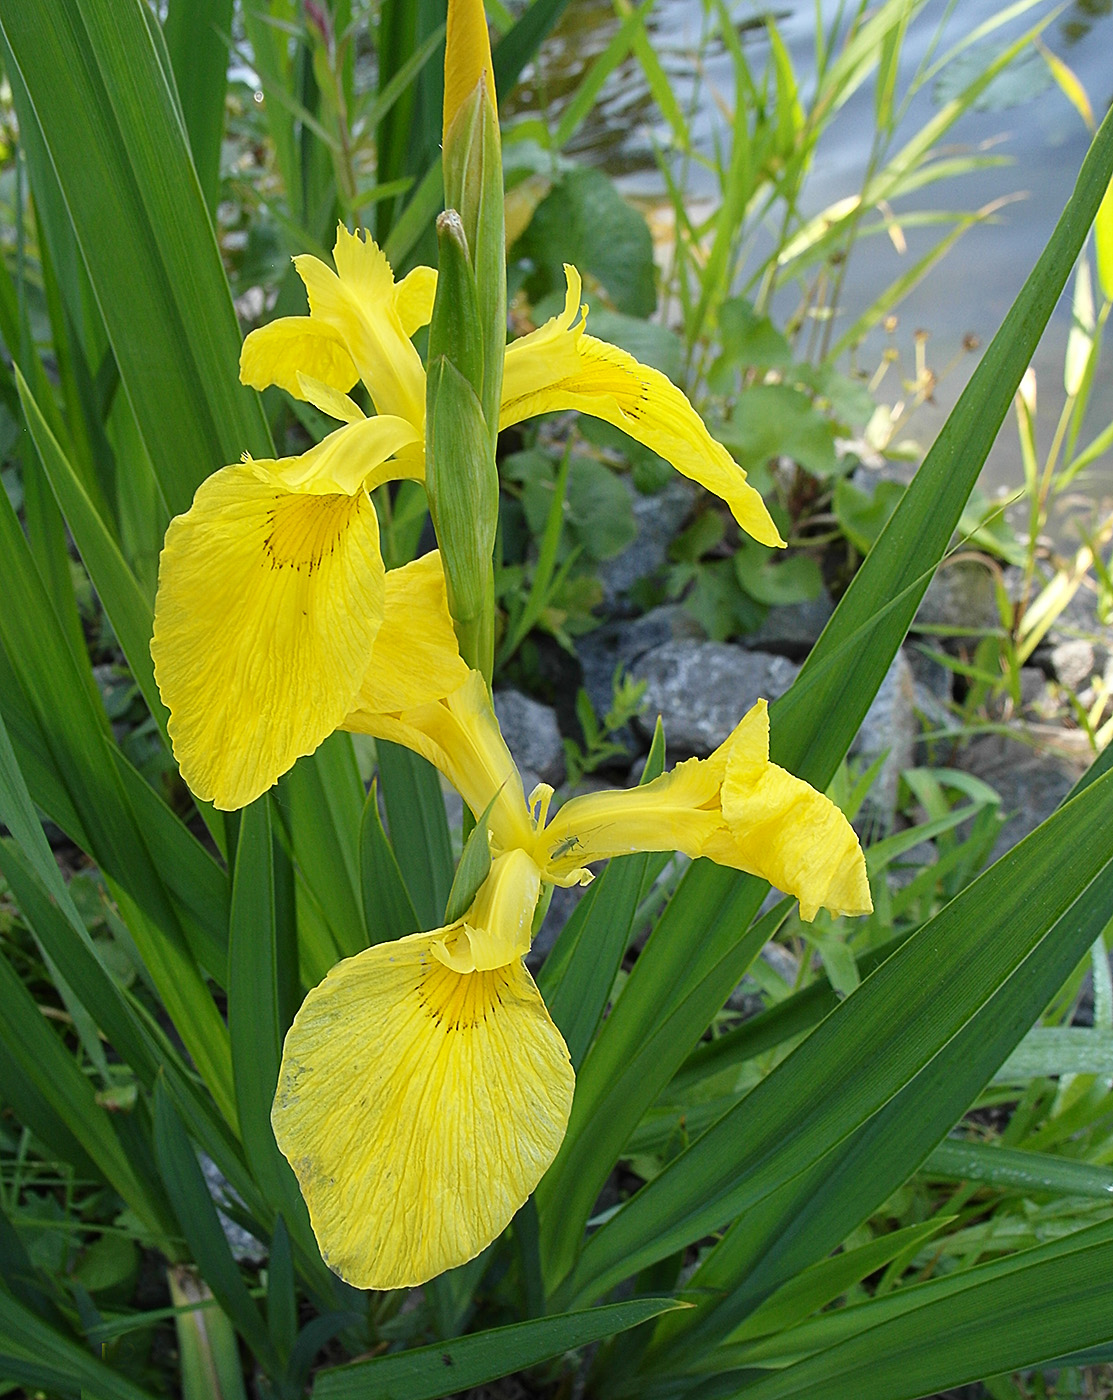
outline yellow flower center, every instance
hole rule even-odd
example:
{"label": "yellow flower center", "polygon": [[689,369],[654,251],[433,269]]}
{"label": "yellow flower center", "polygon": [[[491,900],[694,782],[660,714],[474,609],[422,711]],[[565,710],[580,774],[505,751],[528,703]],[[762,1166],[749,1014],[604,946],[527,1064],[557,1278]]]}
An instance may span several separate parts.
{"label": "yellow flower center", "polygon": [[489,970],[460,973],[451,970],[434,957],[427,961],[418,986],[418,997],[426,1014],[444,1031],[468,1030],[485,1021],[490,1013],[501,1004],[509,983],[508,969],[502,967]]}
{"label": "yellow flower center", "polygon": [[299,493],[275,493],[273,508],[268,511],[264,547],[272,569],[292,568],[310,573],[319,568],[323,560],[333,553],[344,532],[359,509],[361,493],[354,496]]}

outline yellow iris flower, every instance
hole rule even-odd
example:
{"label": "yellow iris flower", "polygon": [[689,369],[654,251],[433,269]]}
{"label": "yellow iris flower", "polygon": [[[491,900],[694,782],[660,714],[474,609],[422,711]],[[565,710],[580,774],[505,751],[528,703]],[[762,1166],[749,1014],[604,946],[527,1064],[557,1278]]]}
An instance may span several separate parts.
{"label": "yellow iris flower", "polygon": [[[768,716],[764,701],[756,704],[710,759],[688,761],[641,788],[574,797],[549,820],[552,788],[540,784],[526,800],[517,769],[500,735],[483,677],[475,671],[442,697],[391,710],[389,686],[366,690],[344,727],[404,743],[439,766],[478,817],[487,808],[492,867],[466,915],[449,926],[371,948],[340,963],[306,999],[287,1036],[272,1117],[276,1139],[298,1176],[321,1252],[331,1268],[354,1286],[381,1289],[416,1285],[475,1256],[503,1230],[530,1194],[559,1150],[571,1107],[574,1079],[566,1048],[523,962],[542,885],[587,883],[590,863],[636,850],[679,850],[758,874],[798,897],[805,920],[823,906],[836,913],[860,914],[872,908],[862,852],[847,819],[828,799],[768,760]],[[451,625],[446,606],[432,594],[422,622],[449,648]]]}
{"label": "yellow iris flower", "polygon": [[[247,336],[241,355],[241,379],[259,390],[274,383],[344,424],[303,456],[275,461],[248,460],[222,469],[200,486],[190,510],[171,523],[160,563],[152,652],[157,683],[170,713],[169,731],[183,776],[193,792],[223,809],[241,808],[273,784],[302,755],[313,751],[354,706],[383,618],[384,574],[370,490],[387,480],[424,477],[425,370],[410,337],[431,318],[436,271],[420,266],[398,283],[378,245],[339,227],[334,253],[335,272],[308,254],[294,259],[308,294],[310,315],[281,318]],[[585,332],[580,277],[570,266],[565,310],[506,350],[500,427],[549,410],[577,409],[617,425],[726,501],[744,530],[769,545],[783,543],[762,501],[725,449],[712,438],[684,395],[662,374]],[[377,411],[368,419],[348,393],[362,379]]]}

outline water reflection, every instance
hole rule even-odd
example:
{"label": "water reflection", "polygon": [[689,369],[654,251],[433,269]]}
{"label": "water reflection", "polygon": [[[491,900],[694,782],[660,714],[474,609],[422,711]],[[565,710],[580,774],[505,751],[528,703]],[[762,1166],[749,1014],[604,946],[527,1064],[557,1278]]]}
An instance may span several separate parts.
{"label": "water reflection", "polygon": [[[1024,202],[1006,207],[993,222],[973,228],[901,308],[900,327],[911,363],[914,330],[927,328],[931,362],[940,368],[955,356],[967,334],[989,341],[1048,238],[1070,192],[1090,139],[1082,123],[1056,87],[1006,109],[968,112],[944,139],[961,151],[994,145],[1012,164],[920,191],[899,212],[971,209],[1021,192]],[[636,59],[629,58],[607,79],[595,108],[579,128],[567,152],[606,169],[629,195],[661,203],[665,189],[654,152],[668,160],[669,137]],[[658,0],[648,24],[652,46],[691,122],[695,145],[706,156],[730,129],[722,111],[734,100],[731,63],[721,46],[701,44],[708,7],[702,0]],[[609,0],[581,0],[571,5],[518,100],[517,110],[540,113],[553,129],[594,61],[613,40],[621,25]],[[855,94],[824,133],[802,213],[809,215],[858,190],[875,128],[872,79]],[[1066,59],[1088,92],[1099,119],[1111,97],[1109,53],[1113,52],[1113,0],[1077,0],[1044,32],[1047,45]],[[854,248],[847,270],[844,308],[851,319],[929,248],[940,230],[912,229],[903,255],[882,237]],[[928,1],[909,28],[899,82],[906,84],[945,26],[939,53],[1002,10],[1001,0]],[[1069,323],[1069,295],[1055,316],[1035,361],[1041,396],[1040,430],[1049,434],[1062,397],[1062,365]],[[805,102],[815,57],[813,0],[797,0],[783,9],[778,24],[801,80]],[[969,357],[918,416],[915,434],[926,443],[937,431],[973,366]],[[768,43],[756,5],[736,9],[738,27],[758,75],[764,68]],[[1019,479],[1015,431],[1008,425],[990,459],[990,485]],[[1096,388],[1083,441],[1113,417],[1113,377],[1105,370]],[[938,109],[926,89],[909,106],[897,142],[919,129]],[[696,162],[689,166],[688,197],[698,204],[716,193],[715,179]],[[1039,4],[999,34],[1013,39],[1051,7]],[[819,0],[823,24],[852,8],[839,0]],[[1046,75],[1036,63],[1030,75],[1042,84]],[[1106,483],[1113,481],[1113,464],[1102,466]],[[864,362],[880,347],[866,344]]]}

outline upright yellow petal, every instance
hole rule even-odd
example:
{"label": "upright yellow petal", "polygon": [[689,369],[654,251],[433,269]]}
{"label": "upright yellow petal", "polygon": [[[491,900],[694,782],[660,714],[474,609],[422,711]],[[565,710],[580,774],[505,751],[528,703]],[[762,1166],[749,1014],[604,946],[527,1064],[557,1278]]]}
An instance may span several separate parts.
{"label": "upright yellow petal", "polygon": [[449,0],[446,40],[443,122],[443,139],[447,142],[451,125],[459,110],[470,96],[480,81],[484,82],[491,106],[495,108],[496,102],[489,34],[482,0]]}
{"label": "upright yellow petal", "polygon": [[402,744],[431,761],[461,795],[476,818],[495,800],[488,822],[497,849],[532,849],[534,836],[519,773],[502,736],[482,674],[472,670],[464,683],[443,700],[392,714],[360,709],[351,711],[343,723],[345,728]]}
{"label": "upright yellow petal", "polygon": [[170,712],[169,731],[184,779],[197,795],[223,809],[240,808],[271,786],[301,755],[311,752],[335,729],[354,703],[383,613],[384,577],[375,511],[367,495],[293,493],[261,462],[224,468],[201,485],[188,512],[171,522],[161,557],[151,648],[159,690]]}
{"label": "upright yellow petal", "polygon": [[352,718],[341,727],[360,730],[359,714],[390,714],[412,709],[446,697],[468,680],[469,671],[460,654],[447,602],[445,580],[439,552],[434,550],[419,559],[387,573],[384,616],[369,667],[363,681]]}
{"label": "upright yellow petal", "polygon": [[240,359],[240,378],[242,383],[261,390],[275,383],[297,398],[306,398],[299,383],[299,374],[304,374],[329,386],[339,393],[346,394],[358,380],[358,372],[341,334],[333,327],[321,320],[306,316],[280,318],[249,333],[242,345]]}
{"label": "upright yellow petal", "polygon": [[448,967],[459,973],[493,970],[522,958],[529,951],[533,916],[540,892],[540,871],[530,856],[520,849],[513,849],[495,858],[489,874],[477,894],[471,909],[457,925],[433,945],[433,954]]}
{"label": "upright yellow petal", "polygon": [[460,974],[449,969],[432,953],[440,931],[374,947],[339,964],[306,999],[286,1039],[272,1119],[276,1139],[298,1177],[322,1255],[335,1272],[356,1287],[378,1289],[414,1286],[475,1256],[502,1232],[537,1184],[559,1148],[567,1123],[575,1081],[565,1045],[521,961],[491,970]]}
{"label": "upright yellow petal", "polygon": [[395,286],[393,294],[394,307],[404,334],[411,338],[416,331],[430,322],[438,278],[437,269],[420,265],[413,269]]}
{"label": "upright yellow petal", "polygon": [[836,914],[861,915],[873,910],[863,853],[850,823],[834,803],[800,779],[768,761],[768,714],[763,700],[753,708],[738,727],[728,757],[721,802],[728,829],[718,833],[704,853],[712,859],[752,871],[799,899],[801,918],[811,922],[820,906]]}
{"label": "upright yellow petal", "polygon": [[[419,429],[424,421],[425,373],[418,353],[411,341],[399,313],[392,270],[382,250],[371,239],[351,234],[340,224],[334,251],[336,274],[310,254],[293,259],[308,293],[311,319],[333,330],[342,340],[379,413],[402,416]],[[411,322],[427,292],[419,278],[400,302]]]}
{"label": "upright yellow petal", "polygon": [[500,428],[543,412],[574,409],[611,423],[670,462],[671,466],[725,500],[742,529],[764,544],[780,547],[784,544],[758,492],[746,482],[746,473],[711,435],[683,393],[661,372],[642,364],[624,350],[586,334],[583,320],[572,326],[581,286],[577,270],[566,264],[568,290],[564,312],[506,349]]}

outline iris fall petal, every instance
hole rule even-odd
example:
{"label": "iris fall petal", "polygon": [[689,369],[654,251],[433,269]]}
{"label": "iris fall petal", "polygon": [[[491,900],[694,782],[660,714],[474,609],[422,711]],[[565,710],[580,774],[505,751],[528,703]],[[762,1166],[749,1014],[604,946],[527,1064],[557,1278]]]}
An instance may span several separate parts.
{"label": "iris fall petal", "polygon": [[458,974],[433,955],[433,944],[446,930],[376,946],[340,963],[306,999],[286,1039],[272,1121],[277,1141],[298,1177],[323,1256],[331,1268],[355,1287],[381,1289],[416,1285],[475,1256],[505,1228],[551,1163],[565,1132],[575,1082],[566,1049],[528,972],[518,960],[493,970]]}

